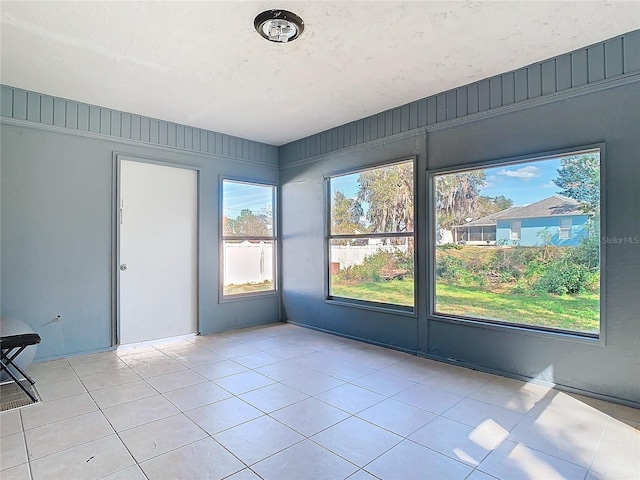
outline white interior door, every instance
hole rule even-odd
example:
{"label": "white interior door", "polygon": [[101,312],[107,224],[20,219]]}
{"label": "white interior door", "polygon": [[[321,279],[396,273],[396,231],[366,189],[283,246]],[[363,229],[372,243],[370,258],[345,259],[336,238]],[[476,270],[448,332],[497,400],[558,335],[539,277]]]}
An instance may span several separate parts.
{"label": "white interior door", "polygon": [[120,182],[121,205],[119,286],[120,290],[120,344],[126,344],[192,333],[197,331],[197,172],[193,170],[122,160]]}

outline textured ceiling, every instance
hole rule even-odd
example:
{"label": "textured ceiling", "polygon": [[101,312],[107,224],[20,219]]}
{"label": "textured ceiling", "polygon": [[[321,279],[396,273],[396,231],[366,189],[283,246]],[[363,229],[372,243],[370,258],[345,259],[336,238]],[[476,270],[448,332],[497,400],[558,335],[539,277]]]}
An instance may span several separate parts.
{"label": "textured ceiling", "polygon": [[[640,27],[640,5],[639,1],[509,2],[421,1],[400,2],[358,1],[340,2],[310,1],[256,2],[61,2],[1,1],[1,82],[12,86],[279,145],[396,106],[582,47]],[[292,44],[277,44],[265,41],[252,29],[255,15],[270,8],[290,9],[302,17],[307,25],[304,34]]]}

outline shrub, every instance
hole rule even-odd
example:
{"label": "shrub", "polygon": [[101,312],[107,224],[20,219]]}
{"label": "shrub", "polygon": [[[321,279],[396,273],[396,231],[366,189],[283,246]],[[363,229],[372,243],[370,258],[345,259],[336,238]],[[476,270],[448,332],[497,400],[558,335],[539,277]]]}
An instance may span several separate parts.
{"label": "shrub", "polygon": [[524,284],[520,282],[519,282],[511,289],[511,293],[516,294],[523,294],[530,293],[530,291],[528,287]]}
{"label": "shrub", "polygon": [[437,277],[441,278],[448,281],[456,281],[467,271],[462,260],[458,258],[449,256],[444,256],[438,259],[437,259],[435,271]]}
{"label": "shrub", "polygon": [[524,277],[530,279],[535,279],[547,273],[548,268],[548,264],[544,261],[540,259],[536,259],[529,262],[524,266]]}
{"label": "shrub", "polygon": [[397,268],[407,270],[407,275],[412,277],[414,273],[414,257],[412,251],[403,252],[399,250],[394,251],[395,259],[395,267],[391,268]]}
{"label": "shrub", "polygon": [[511,283],[518,280],[520,278],[521,274],[520,270],[515,268],[510,268],[508,269],[500,270],[495,277],[499,283]]}
{"label": "shrub", "polygon": [[579,247],[527,247],[517,246],[509,248],[487,249],[467,247],[461,252],[450,249],[436,248],[436,276],[443,281],[462,286],[500,285],[500,290],[507,286],[513,293],[538,293],[573,294],[597,288],[599,281],[598,269],[594,266],[593,247],[587,249],[586,242]]}
{"label": "shrub", "polygon": [[452,249],[456,250],[460,250],[464,247],[461,245],[452,243],[448,243],[446,244],[440,245],[436,247],[437,249],[446,250],[450,250]]}
{"label": "shrub", "polygon": [[378,253],[365,257],[363,263],[361,264],[351,266],[341,272],[342,278],[347,280],[370,281],[380,281],[379,271],[388,263],[388,252],[378,252]]}
{"label": "shrub", "polygon": [[374,254],[368,256],[363,260],[362,264],[354,265],[342,270],[339,275],[342,280],[373,281],[381,281],[380,270],[385,269],[402,269],[407,270],[407,275],[412,276],[414,272],[413,257],[411,252],[405,253],[399,250],[389,252],[387,251],[380,251]]}
{"label": "shrub", "polygon": [[480,285],[484,285],[485,281],[484,277],[480,272],[472,270],[462,259],[450,256],[443,256],[437,259],[436,266],[436,276],[445,281],[464,286]]}
{"label": "shrub", "polygon": [[589,286],[590,280],[590,271],[587,266],[574,264],[565,261],[563,262],[555,262],[549,265],[547,271],[538,280],[535,287],[538,291],[541,291],[560,295],[565,294],[573,294],[582,293]]}
{"label": "shrub", "polygon": [[599,224],[591,220],[587,226],[587,234],[580,239],[579,245],[571,249],[571,260],[578,264],[585,265],[590,268],[594,269],[599,267],[600,253]]}

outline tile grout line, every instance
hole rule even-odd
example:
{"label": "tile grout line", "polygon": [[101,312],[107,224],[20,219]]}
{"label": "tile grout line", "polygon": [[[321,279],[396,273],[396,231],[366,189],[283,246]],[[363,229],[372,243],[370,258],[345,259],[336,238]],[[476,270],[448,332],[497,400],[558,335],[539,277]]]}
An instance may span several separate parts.
{"label": "tile grout line", "polygon": [[19,414],[23,440],[25,448],[26,455],[27,461],[27,467],[29,471],[29,479],[33,480],[33,472],[31,464],[31,460],[29,454],[29,446],[27,442],[26,435],[26,431],[24,427],[24,421],[23,423],[22,412],[20,408],[18,411]]}
{"label": "tile grout line", "polygon": [[[346,359],[339,355],[335,355],[339,361],[359,366],[372,371],[346,381],[343,377],[333,375],[329,375],[323,371],[317,370],[317,366],[305,367],[312,371],[344,382],[343,384],[323,391],[310,394],[291,386],[285,384],[284,382],[297,376],[302,376],[302,374],[277,380],[256,370],[266,366],[273,365],[298,358],[307,356],[318,355],[331,355],[333,350],[329,349],[313,348],[311,352],[298,356],[287,358],[282,358],[276,362],[249,367],[234,360],[234,358],[240,358],[245,355],[230,357],[226,355],[220,355],[225,358],[218,361],[231,361],[247,369],[246,372],[251,372],[268,378],[272,383],[265,386],[260,386],[251,389],[245,392],[237,393],[229,392],[230,397],[241,401],[260,411],[261,415],[257,418],[267,417],[277,422],[281,425],[301,435],[302,439],[276,452],[272,453],[266,457],[257,461],[253,465],[261,462],[307,440],[336,456],[343,459],[358,468],[355,473],[361,470],[366,471],[365,467],[387,452],[406,440],[459,463],[468,467],[472,468],[470,475],[477,470],[484,473],[480,468],[483,461],[497,448],[507,440],[517,445],[522,445],[535,451],[574,465],[586,470],[586,476],[588,476],[594,461],[596,455],[602,443],[606,429],[610,425],[614,418],[612,413],[606,415],[609,417],[601,433],[596,447],[588,467],[576,463],[567,459],[532,448],[523,443],[514,441],[508,439],[512,431],[520,425],[524,418],[537,418],[537,416],[528,416],[527,414],[537,406],[543,402],[544,397],[538,398],[528,410],[524,413],[512,410],[499,405],[495,405],[484,399],[479,400],[471,397],[475,392],[480,390],[489,384],[494,380],[493,376],[477,387],[464,395],[462,395],[427,384],[409,379],[393,373],[386,372],[385,370],[393,365],[397,365],[409,360],[408,358],[379,366],[375,368],[361,364],[357,361],[358,354],[354,354],[351,359]],[[476,428],[457,420],[443,416],[449,411],[466,399],[472,400],[494,408],[505,410],[519,415],[519,417],[513,426],[507,430],[507,436],[501,441],[499,445],[489,451],[478,463],[475,467],[424,445],[417,443],[409,438],[419,430],[425,427],[434,421],[440,418],[455,422],[470,428]],[[401,440],[380,454],[364,466],[360,467],[342,456],[319,444],[312,437],[336,425],[354,417],[371,425],[399,436]],[[399,434],[395,432],[358,416],[358,414],[383,402],[390,399],[394,400],[408,406],[416,408],[434,415],[433,419],[423,426],[407,435]],[[314,433],[311,435],[307,435],[300,432],[272,416],[274,413],[307,400],[313,399],[347,414],[347,417]],[[348,385],[366,390],[377,395],[381,395],[383,398],[357,412],[353,413],[344,410],[318,398],[317,396],[344,385]],[[239,396],[277,384],[289,388],[306,395],[306,398],[278,408],[269,412],[262,410]],[[394,397],[416,386],[423,386],[443,391],[460,397],[455,403],[439,413],[434,412],[421,407],[415,406]],[[412,385],[406,387],[397,392],[392,395],[382,394],[377,391],[353,383],[362,378],[375,373],[382,373],[412,383]],[[117,358],[136,374],[139,380],[143,380],[147,386],[151,387],[156,393],[172,405],[177,408],[179,412],[175,416],[181,414],[187,418],[206,434],[205,438],[211,438],[219,445],[236,458],[251,471],[258,475],[249,465],[244,462],[226,447],[218,441],[202,427],[197,423],[189,418],[185,413],[191,410],[184,410],[167,398],[165,394],[193,386],[198,384],[187,385],[161,392],[148,381],[149,379],[180,372],[170,372],[148,377],[143,377],[122,359],[117,355],[113,356]],[[205,365],[212,365],[218,362],[195,366],[185,364],[161,350],[156,346],[151,346],[154,350],[162,354],[169,359],[180,364],[185,369],[179,371],[189,371],[206,379],[202,384],[211,383],[224,391],[228,391],[223,387],[215,382],[217,380],[239,374],[234,373],[220,377],[212,380],[197,372],[195,369]],[[120,432],[116,432],[113,425],[106,416],[102,408],[98,405],[93,396],[88,390],[84,382],[72,364],[68,363],[72,370],[95,405],[105,419],[109,424],[116,435],[138,467],[142,471],[140,464],[120,437]],[[228,339],[223,337],[222,341],[236,342],[253,348],[257,351],[245,356],[264,354],[279,356],[268,351],[293,345],[296,346],[295,343],[291,343],[271,348],[263,349],[252,347],[251,344],[260,342],[261,340],[257,339],[247,342],[243,342],[233,339]],[[20,422],[22,430],[22,435],[27,453],[27,460],[30,476],[33,477],[26,439],[26,432],[21,410],[20,415]],[[216,354],[214,345],[211,345],[207,348],[189,340],[188,341],[194,346],[198,347]],[[170,452],[202,440],[200,439],[170,450],[162,454],[151,458],[156,458]],[[251,419],[220,431],[215,434],[217,434],[250,422],[257,419]],[[150,397],[142,397],[144,398],[132,400],[115,405],[125,405],[134,401],[143,400]],[[117,369],[95,373],[95,375],[102,374],[117,370]],[[225,399],[214,401],[203,406],[215,404]],[[266,340],[275,338],[281,335],[275,335],[262,340]],[[93,362],[82,362],[77,365],[85,365]],[[379,352],[366,352],[374,355]],[[370,362],[366,359],[367,355],[364,355],[365,359],[370,365]],[[169,418],[175,415],[171,415],[163,418]],[[114,386],[125,385],[130,382]],[[73,415],[72,419],[79,415]],[[236,472],[229,475],[235,475]],[[499,379],[503,377],[495,377]],[[96,391],[101,389],[93,389]]]}

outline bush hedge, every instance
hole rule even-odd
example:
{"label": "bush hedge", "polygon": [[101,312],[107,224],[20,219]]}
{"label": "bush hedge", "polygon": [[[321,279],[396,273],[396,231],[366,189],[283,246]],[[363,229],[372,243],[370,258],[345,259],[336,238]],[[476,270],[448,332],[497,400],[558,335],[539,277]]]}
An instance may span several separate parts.
{"label": "bush hedge", "polygon": [[599,244],[596,235],[591,235],[582,239],[577,247],[558,247],[547,244],[540,247],[524,247],[520,246],[500,248],[478,247],[451,248],[445,245],[436,247],[436,262],[435,273],[437,278],[448,283],[463,286],[480,286],[491,285],[499,289],[510,288],[513,293],[551,293],[559,295],[580,293],[597,289],[599,282]]}

